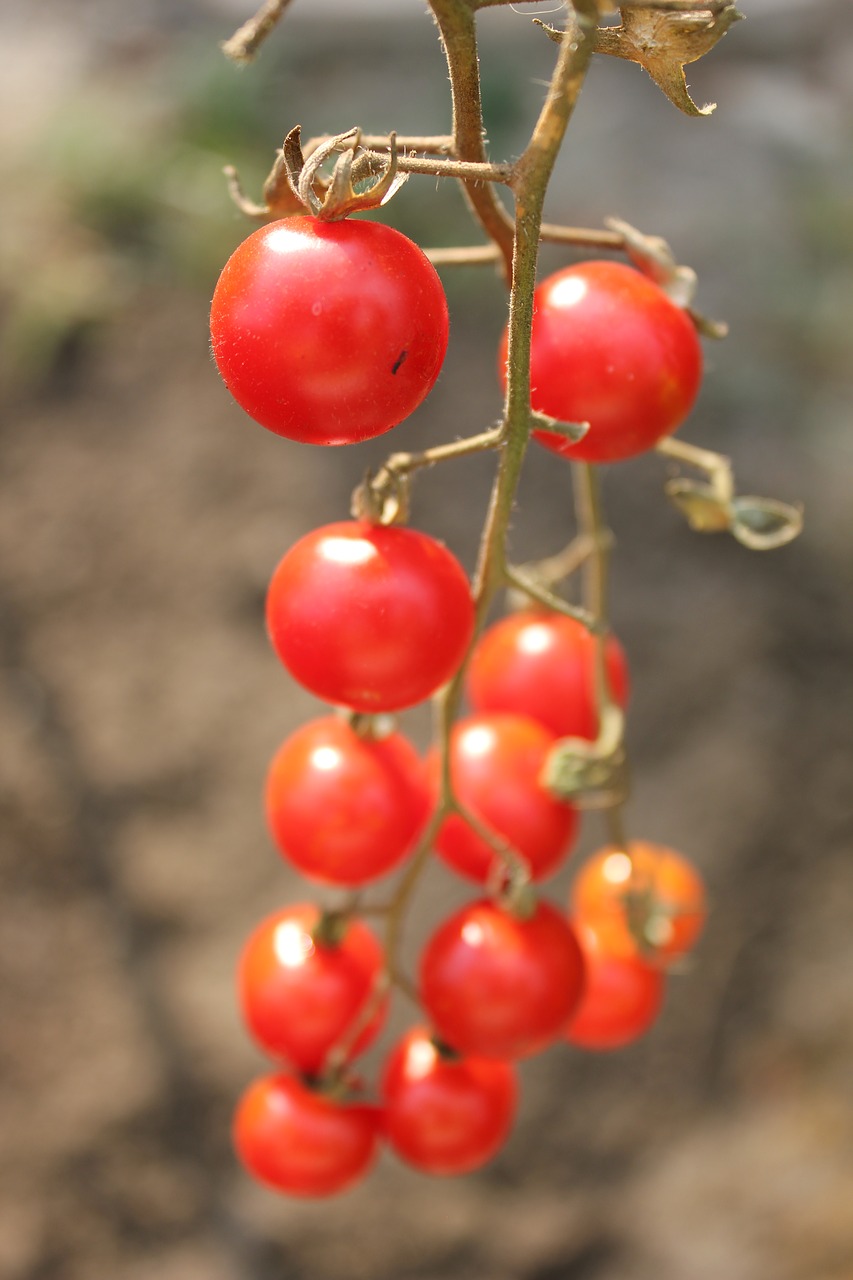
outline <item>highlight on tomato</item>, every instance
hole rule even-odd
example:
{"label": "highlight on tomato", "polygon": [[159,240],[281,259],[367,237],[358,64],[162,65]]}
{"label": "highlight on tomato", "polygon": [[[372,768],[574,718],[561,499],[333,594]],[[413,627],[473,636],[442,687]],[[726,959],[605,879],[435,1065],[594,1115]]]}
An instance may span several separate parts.
{"label": "highlight on tomato", "polygon": [[265,806],[269,827],[282,856],[305,875],[324,883],[350,887],[365,885],[395,869],[409,853],[427,817],[429,805],[421,758],[408,739],[396,731],[380,737],[360,733],[340,717],[328,716],[307,723],[286,739],[273,758],[266,781]]}
{"label": "highlight on tomato", "polygon": [[[542,724],[557,737],[578,737],[594,741],[598,731],[595,681],[597,640],[580,622],[568,616],[542,609],[518,611],[496,622],[483,633],[473,651],[467,673],[467,694],[476,712],[505,712],[528,716]],[[610,694],[624,709],[629,697],[629,676],[624,650],[614,635],[608,635],[605,642],[605,662]]]}
{"label": "highlight on tomato", "polygon": [[[330,1050],[342,1043],[359,1021],[372,998],[384,963],[384,951],[370,928],[358,919],[325,918],[314,904],[295,904],[271,915],[256,928],[244,947],[238,967],[239,1001],[248,1032],[268,1055],[281,1059],[308,1076],[320,1075]],[[349,1047],[349,1058],[359,1053],[373,1041],[384,1025],[388,1002],[384,997]]]}
{"label": "highlight on tomato", "polygon": [[499,1151],[509,1135],[517,1110],[518,1084],[516,1068],[508,1062],[459,1055],[436,1039],[425,1027],[412,1028],[391,1050],[385,1064],[380,1088],[384,1105],[384,1135],[398,1157],[424,1173],[447,1176],[467,1173],[481,1167]]}
{"label": "highlight on tomato", "polygon": [[338,1101],[292,1075],[283,1073],[257,1078],[242,1095],[235,1114],[233,1130],[234,1148],[249,1173],[276,1191],[299,1197],[326,1197],[348,1190],[366,1175],[379,1153],[380,1113],[375,1105]]}
{"label": "highlight on tomato", "polygon": [[481,900],[466,905],[442,923],[433,934],[420,957],[420,990],[422,1003],[442,1041],[463,1054],[509,1060],[533,1055],[555,1041],[564,1029],[581,996],[584,982],[583,956],[570,924],[551,904],[539,899],[530,915],[520,916],[499,902]]}
{"label": "highlight on tomato", "polygon": [[662,1006],[665,989],[665,975],[661,970],[632,955],[612,955],[591,925],[576,920],[573,926],[584,956],[586,979],[584,991],[564,1033],[566,1041],[575,1046],[589,1051],[608,1051],[625,1047],[643,1036],[657,1020]]}
{"label": "highlight on tomato", "polygon": [[326,221],[296,215],[261,226],[236,248],[220,275],[212,301],[210,320],[213,357],[230,393],[251,417],[273,432],[293,440],[322,445],[348,444],[381,435],[410,415],[429,393],[440,371],[448,342],[448,313],[444,291],[435,269],[420,249],[402,233],[380,223],[350,220]]}
{"label": "highlight on tomato", "polygon": [[[554,432],[535,430],[534,437],[551,450],[574,460],[603,463],[629,458],[653,447],[659,440],[675,431],[690,413],[698,393],[702,371],[702,353],[695,327],[687,312],[675,304],[653,280],[632,267],[612,261],[588,261],[568,267],[546,278],[535,290],[531,356],[531,402],[533,409],[560,421],[589,423],[589,431],[577,444]],[[499,354],[499,373],[505,385],[507,338],[505,331]]]}
{"label": "highlight on tomato", "polygon": [[[570,805],[553,797],[540,781],[545,762],[557,739],[543,726],[525,715],[483,714],[461,719],[452,729],[450,762],[454,793],[461,804],[525,861],[532,879],[541,880],[554,873],[567,857],[578,834],[578,812]],[[456,872],[476,881],[487,882],[496,869],[497,852],[463,817],[452,815],[444,820],[435,842],[436,853]],[[434,794],[438,792],[440,763],[437,750],[428,757],[428,774]]]}
{"label": "highlight on tomato", "polygon": [[613,955],[636,956],[665,967],[689,952],[698,941],[708,913],[704,883],[698,872],[684,856],[674,850],[646,841],[631,841],[625,851],[608,846],[594,854],[580,868],[571,890],[571,907],[573,918],[593,928],[603,948]]}
{"label": "highlight on tomato", "polygon": [[474,607],[468,580],[460,563],[440,541],[409,527],[383,526],[360,520],[327,525],[304,536],[285,555],[273,574],[267,597],[267,625],[272,644],[282,663],[297,681],[324,701],[367,713],[399,710],[425,700],[454,675],[465,655],[474,629]]}

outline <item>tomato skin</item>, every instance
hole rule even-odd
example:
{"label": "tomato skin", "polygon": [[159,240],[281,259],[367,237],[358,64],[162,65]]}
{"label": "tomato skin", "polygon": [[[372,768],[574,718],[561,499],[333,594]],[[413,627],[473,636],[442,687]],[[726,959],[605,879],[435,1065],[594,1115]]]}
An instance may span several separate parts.
{"label": "tomato skin", "polygon": [[249,1173],[276,1191],[300,1197],[325,1197],[347,1190],[366,1174],[377,1156],[380,1127],[379,1109],[371,1105],[339,1103],[310,1088],[291,1074],[278,1074],[257,1078],[243,1094],[235,1115],[233,1133],[235,1149]]}
{"label": "tomato skin", "polygon": [[[320,1074],[328,1051],[340,1041],[370,998],[383,963],[383,951],[373,932],[357,918],[349,921],[343,939],[335,945],[320,944],[311,936],[321,916],[317,906],[299,903],[275,913],[261,923],[246,942],[238,967],[239,1000],[246,1026],[258,1045],[272,1057],[280,1058],[307,1075]],[[352,1046],[353,1057],[369,1045],[381,1030],[387,1013],[386,999]]]}
{"label": "tomato skin", "polygon": [[[594,741],[598,731],[595,699],[596,638],[579,622],[567,616],[540,610],[514,613],[498,621],[484,632],[472,654],[467,675],[467,695],[476,712],[505,712],[529,716],[549,729],[557,737],[579,737]],[[619,706],[626,707],[629,694],[628,670],[623,648],[612,634],[605,641],[605,661],[611,693]]]}
{"label": "tomato skin", "polygon": [[[573,916],[594,930],[603,948],[611,955],[640,957],[663,968],[689,951],[699,939],[707,914],[707,903],[703,881],[689,861],[672,849],[645,841],[633,841],[629,843],[630,861],[623,851],[605,847],[593,855],[581,866],[572,888],[571,901]],[[628,911],[633,914],[640,937],[629,927]]]}
{"label": "tomato skin", "polygon": [[593,929],[575,921],[575,932],[584,955],[586,976],[584,992],[564,1034],[569,1043],[586,1050],[605,1051],[622,1048],[640,1038],[656,1021],[662,1005],[665,989],[665,977],[661,970],[645,963],[637,957],[609,954]]}
{"label": "tomato skin", "polygon": [[381,1087],[384,1106],[384,1134],[398,1156],[422,1172],[446,1176],[464,1174],[482,1166],[498,1152],[508,1136],[515,1117],[518,1092],[517,1072],[511,1063],[481,1058],[448,1056],[440,1051],[425,1028],[412,1028],[386,1058]]}
{"label": "tomato skin", "polygon": [[284,556],[273,575],[267,598],[267,628],[276,653],[295,679],[323,700],[365,712],[397,711],[428,698],[455,673],[466,652],[474,628],[474,609],[469,583],[461,564],[442,544],[422,532],[406,527],[373,525],[363,520],[326,525],[301,538]]}
{"label": "tomato skin", "polygon": [[[531,357],[531,407],[560,421],[589,422],[590,430],[582,440],[574,444],[554,432],[534,431],[535,438],[551,450],[574,460],[599,463],[617,461],[644,452],[681,425],[693,406],[701,381],[703,353],[691,317],[668,298],[653,280],[632,268],[618,262],[590,261],[568,267],[543,280],[535,291]],[[507,338],[505,333],[499,354],[499,372],[505,382]]]}
{"label": "tomato skin", "polygon": [[490,1058],[513,1059],[534,1055],[559,1037],[580,998],[584,981],[583,956],[570,924],[549,903],[539,900],[531,917],[523,920],[493,901],[481,900],[467,905],[444,922],[432,936],[422,954],[420,970],[422,1002],[441,1040],[462,1053]]}
{"label": "tomato skin", "polygon": [[428,815],[429,805],[421,758],[408,740],[397,732],[380,739],[364,738],[340,718],[331,716],[306,723],[283,743],[270,764],[265,791],[265,807],[269,827],[282,856],[305,875],[324,883],[350,887],[363,886],[397,867],[411,849]]}
{"label": "tomato skin", "polygon": [[[486,714],[465,718],[454,725],[451,738],[451,768],[455,794],[459,801],[526,860],[533,880],[545,879],[563,863],[578,833],[578,813],[573,807],[552,797],[540,782],[540,775],[556,739],[545,728],[527,716]],[[443,822],[435,843],[436,852],[455,872],[485,884],[493,870],[497,854],[460,816],[452,815]],[[440,760],[436,750],[428,757],[427,768],[433,792],[437,794],[440,775]]]}
{"label": "tomato skin", "polygon": [[411,414],[431,389],[440,371],[448,342],[448,314],[444,291],[434,268],[419,248],[404,235],[380,223],[348,220],[325,222],[298,215],[256,229],[233,253],[216,284],[210,316],[213,355],[228,389],[244,410],[264,427],[289,439],[323,445],[349,444],[382,434]]}

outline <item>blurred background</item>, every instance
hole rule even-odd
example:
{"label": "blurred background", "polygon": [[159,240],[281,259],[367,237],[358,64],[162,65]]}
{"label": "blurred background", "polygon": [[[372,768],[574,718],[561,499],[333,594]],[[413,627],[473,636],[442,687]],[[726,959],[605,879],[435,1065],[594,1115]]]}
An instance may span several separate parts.
{"label": "blurred background", "polygon": [[[715,907],[692,967],[672,982],[663,1020],[643,1043],[603,1057],[558,1049],[523,1066],[524,1105],[511,1143],[490,1169],[461,1181],[429,1181],[387,1158],[350,1196],[321,1204],[282,1200],[250,1184],[234,1163],[228,1134],[233,1098],[263,1064],[238,1023],[232,973],[244,937],[273,908],[313,894],[278,859],[264,830],[259,791],[277,744],[319,708],[278,666],[263,635],[263,594],[272,567],[298,535],[347,513],[350,489],[386,452],[483,430],[499,412],[494,353],[506,305],[491,268],[444,270],[452,317],[449,357],[432,396],[391,438],[326,452],[279,440],[250,422],[225,393],[207,351],[207,307],[220,266],[250,227],[228,202],[220,169],[232,161],[255,197],[286,130],[444,133],[449,127],[447,72],[421,3],[300,0],[251,68],[236,70],[217,47],[251,11],[236,0],[45,0],[37,6],[7,0],[0,10],[0,387],[0,1275],[5,1280],[438,1280],[849,1280],[853,1273],[853,685],[853,438],[850,427],[853,305],[853,29],[846,0],[742,0],[747,19],[687,75],[697,101],[720,103],[710,120],[681,117],[637,66],[602,59],[593,66],[550,192],[548,219],[597,227],[609,213],[664,236],[700,276],[698,308],[731,324],[728,342],[706,346],[707,378],[683,438],[734,455],[741,490],[806,503],[806,532],[797,544],[762,556],[726,538],[692,535],[661,494],[667,466],[654,456],[609,468],[604,492],[618,544],[612,586],[614,623],[633,665],[631,832],[682,849],[706,875]],[[518,155],[538,110],[555,51],[529,18],[556,8],[544,3],[480,15],[485,112],[493,158]],[[420,478],[412,522],[442,537],[472,568],[493,462],[476,458]],[[512,534],[518,560],[551,553],[573,533],[567,469],[531,448]],[[453,185],[414,177],[384,214],[425,246],[479,241]],[[410,931],[410,950],[468,889],[437,868],[428,875]],[[601,843],[601,823],[587,816],[581,851]],[[403,724],[424,745],[427,719],[414,713]],[[570,253],[548,249],[543,270],[570,261]],[[572,866],[548,887],[562,901]]]}

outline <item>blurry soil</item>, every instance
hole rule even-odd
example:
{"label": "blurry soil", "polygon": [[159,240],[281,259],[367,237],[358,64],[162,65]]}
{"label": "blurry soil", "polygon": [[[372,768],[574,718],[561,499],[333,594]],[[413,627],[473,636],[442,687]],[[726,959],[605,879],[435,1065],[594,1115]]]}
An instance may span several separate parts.
{"label": "blurry soil", "polygon": [[[9,1280],[713,1280],[849,1280],[853,1273],[853,761],[850,371],[853,265],[849,157],[853,36],[827,24],[838,6],[744,3],[748,18],[694,75],[697,98],[721,103],[710,122],[681,119],[636,68],[605,65],[589,85],[576,118],[577,146],[556,177],[550,217],[597,226],[609,211],[664,234],[701,274],[700,306],[731,321],[732,338],[708,350],[707,386],[683,437],[734,455],[742,489],[806,503],[806,533],[794,546],[765,556],[723,538],[692,535],[660,495],[666,468],[653,457],[609,469],[604,490],[618,544],[612,581],[614,622],[631,658],[632,832],[683,849],[704,871],[715,907],[693,965],[672,980],[663,1020],[643,1042],[617,1055],[591,1056],[560,1049],[523,1065],[524,1102],[513,1140],[489,1170],[451,1183],[425,1179],[386,1157],[370,1180],[346,1197],[320,1205],[281,1200],[249,1184],[232,1157],[228,1131],[234,1097],[262,1064],[238,1023],[231,976],[243,938],[274,907],[314,893],[278,860],[264,831],[258,792],[275,746],[318,707],[279,668],[263,637],[263,594],[272,566],[299,534],[346,513],[350,489],[386,452],[481,430],[498,412],[493,350],[503,319],[500,286],[471,270],[451,281],[452,349],[435,393],[392,438],[345,450],[318,451],[278,440],[247,421],[222,389],[206,350],[206,311],[215,271],[200,282],[147,267],[96,322],[69,327],[35,377],[8,380],[0,427],[0,1277]],[[44,119],[99,76],[110,51],[139,100],[157,89],[156,70],[176,44],[222,39],[232,19],[202,6],[135,6],[132,22],[87,2],[75,27],[55,3],[40,30],[26,12],[2,15],[18,56],[9,85],[34,76]],[[305,130],[348,125],[364,92],[368,127],[383,127],[389,101],[433,113],[423,131],[445,129],[444,82],[427,21],[352,29],[327,71],[345,105]],[[551,52],[519,14],[501,13],[485,42],[487,97],[501,151],[517,152],[536,109]],[[438,470],[419,481],[413,522],[442,536],[471,568],[493,463],[480,458]],[[531,450],[513,529],[517,558],[546,555],[572,536],[568,478],[549,455]],[[435,868],[411,924],[411,948],[466,889]],[[327,47],[329,29],[294,17],[290,47],[308,82]],[[15,150],[7,87],[3,128],[24,183],[25,120]],[[25,200],[13,199],[5,238],[26,237]],[[17,284],[0,279],[0,317],[11,327]],[[602,840],[601,823],[588,815],[579,858]],[[423,746],[427,719],[416,712],[403,722]],[[415,203],[407,215],[430,240],[429,215]],[[562,901],[573,867],[547,886]],[[233,245],[245,226],[226,212]],[[655,165],[678,179],[665,191]]]}

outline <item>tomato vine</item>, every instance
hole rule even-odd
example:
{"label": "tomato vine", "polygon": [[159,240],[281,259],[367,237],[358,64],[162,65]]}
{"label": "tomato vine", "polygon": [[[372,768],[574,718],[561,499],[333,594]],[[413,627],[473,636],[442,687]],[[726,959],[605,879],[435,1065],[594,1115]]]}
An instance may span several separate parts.
{"label": "tomato vine", "polygon": [[[629,787],[624,732],[628,672],[608,621],[608,565],[612,544],[602,506],[597,466],[653,449],[702,475],[670,479],[665,490],[696,530],[729,532],[754,550],[785,545],[801,528],[800,510],[775,500],[737,495],[728,459],[671,438],[692,407],[701,375],[700,336],[721,337],[726,329],[693,309],[696,277],[661,240],[614,218],[601,230],[544,223],[546,189],[594,55],[638,61],[681,111],[704,115],[687,94],[682,66],[709,51],[739,16],[731,0],[647,0],[619,5],[621,25],[609,25],[607,0],[570,0],[562,27],[544,29],[558,47],[553,75],[528,143],[514,164],[493,163],[485,150],[476,31],[477,12],[508,0],[429,0],[451,76],[452,131],[437,137],[376,137],[354,129],[302,143],[298,126],[288,132],[258,204],[249,200],[229,167],[230,192],[244,213],[267,224],[236,249],[218,284],[211,316],[214,356],[235,399],[265,427],[294,439],[336,446],[387,432],[429,394],[447,344],[446,309],[433,265],[493,264],[507,279],[510,310],[499,365],[506,393],[501,421],[473,436],[390,458],[354,490],[352,520],[313,531],[284,554],[266,602],[271,640],[284,665],[301,684],[346,713],[311,723],[283,744],[269,772],[266,809],[279,852],[311,878],[353,891],[344,909],[292,908],[264,922],[248,942],[241,967],[241,999],[248,1028],[284,1070],[253,1084],[238,1108],[236,1144],[248,1168],[269,1184],[295,1194],[328,1195],[354,1183],[371,1164],[381,1129],[400,1156],[429,1173],[467,1172],[494,1154],[510,1129],[518,1090],[512,1062],[562,1040],[591,1051],[619,1047],[647,1031],[661,1007],[666,972],[697,940],[707,910],[701,880],[679,853],[627,837],[623,811]],[[411,485],[418,472],[476,451],[496,454],[495,477],[472,585],[446,547],[407,526]],[[535,564],[512,565],[506,544],[511,513],[530,437],[562,454],[572,473],[579,535],[569,547]],[[346,221],[351,212],[382,207],[410,174],[458,179],[485,244],[424,252],[382,224]],[[403,972],[400,938],[421,873],[434,854],[488,891],[438,926],[424,951],[417,981]],[[377,1107],[351,1101],[351,1061],[379,1031],[394,986],[414,1000],[430,1025],[414,1027],[388,1057]],[[609,843],[579,874],[569,914],[532,888],[565,860],[583,808],[602,809]],[[436,742],[423,770],[387,716],[433,696]],[[542,241],[622,253],[630,264],[593,261],[570,267],[536,286],[538,252]],[[288,0],[270,0],[223,48],[239,61],[250,59],[288,8]],[[521,599],[527,613],[485,630],[488,612],[501,589]],[[386,901],[365,900],[363,888],[396,867],[400,874]],[[564,600],[561,582],[582,573],[582,606]],[[373,915],[385,924],[382,949],[360,917]],[[475,715],[460,720],[466,673]],[[512,197],[512,215],[496,193],[500,186]]]}

